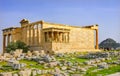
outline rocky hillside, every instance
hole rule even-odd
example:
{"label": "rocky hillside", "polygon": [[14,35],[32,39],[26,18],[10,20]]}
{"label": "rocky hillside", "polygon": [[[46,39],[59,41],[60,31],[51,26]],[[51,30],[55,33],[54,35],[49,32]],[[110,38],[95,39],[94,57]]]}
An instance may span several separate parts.
{"label": "rocky hillside", "polygon": [[99,45],[100,48],[104,49],[108,49],[108,50],[112,49],[116,49],[116,48],[120,47],[120,43],[118,43],[114,40],[110,38],[106,38],[108,39],[102,41]]}

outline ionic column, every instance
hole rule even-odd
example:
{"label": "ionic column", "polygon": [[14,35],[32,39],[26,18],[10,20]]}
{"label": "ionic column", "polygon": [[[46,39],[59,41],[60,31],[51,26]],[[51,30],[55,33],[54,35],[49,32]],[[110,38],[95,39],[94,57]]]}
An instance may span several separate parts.
{"label": "ionic column", "polygon": [[30,39],[30,44],[32,47],[33,41],[33,26],[31,26],[30,29],[30,36],[31,34]]}
{"label": "ionic column", "polygon": [[10,42],[12,42],[12,34],[10,34]]}
{"label": "ionic column", "polygon": [[63,32],[61,33],[62,35],[62,39],[61,40],[63,43]]}
{"label": "ionic column", "polygon": [[5,53],[6,41],[6,35],[3,35],[3,53]]}
{"label": "ionic column", "polygon": [[66,33],[64,33],[64,42],[66,42],[67,38],[66,37]]}
{"label": "ionic column", "polygon": [[69,31],[67,34],[67,42],[69,42]]}
{"label": "ionic column", "polygon": [[44,32],[44,41],[47,42],[47,32]]}
{"label": "ionic column", "polygon": [[65,41],[64,36],[64,31],[62,34],[62,42],[64,42]]}
{"label": "ionic column", "polygon": [[98,29],[96,29],[96,49],[98,49],[99,48],[98,43]]}
{"label": "ionic column", "polygon": [[10,40],[10,34],[8,34],[7,41],[7,46],[9,44]]}
{"label": "ionic column", "polygon": [[31,26],[29,26],[29,45],[31,45]]}
{"label": "ionic column", "polygon": [[32,30],[33,34],[33,39],[32,37],[33,44],[34,46],[35,40],[35,33],[34,24],[32,28],[33,32]]}
{"label": "ionic column", "polygon": [[46,32],[47,38],[46,39],[48,43],[49,41],[49,32]]}
{"label": "ionic column", "polygon": [[59,42],[59,32],[57,32],[57,42]]}
{"label": "ionic column", "polygon": [[[22,38],[23,36],[22,41],[25,42],[25,30],[23,26],[22,31]],[[15,37],[15,36],[14,35],[14,37]]]}
{"label": "ionic column", "polygon": [[62,33],[60,31],[60,39],[59,37],[61,43],[62,41]]}
{"label": "ionic column", "polygon": [[26,27],[26,39],[27,43],[25,44],[29,45],[29,27]]}
{"label": "ionic column", "polygon": [[51,32],[52,38],[52,43],[54,40],[54,32],[53,31]]}
{"label": "ionic column", "polygon": [[39,45],[39,35],[38,24],[37,27],[37,45]]}
{"label": "ionic column", "polygon": [[25,27],[25,43],[28,44],[27,41],[27,27]]}

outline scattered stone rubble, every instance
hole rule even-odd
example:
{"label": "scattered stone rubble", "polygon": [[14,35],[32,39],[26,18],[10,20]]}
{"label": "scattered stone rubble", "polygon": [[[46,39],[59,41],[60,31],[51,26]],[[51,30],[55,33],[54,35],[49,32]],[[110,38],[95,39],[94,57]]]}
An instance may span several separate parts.
{"label": "scattered stone rubble", "polygon": [[22,63],[18,63],[20,62],[12,59],[8,61],[8,66],[11,66],[12,68],[18,70],[16,69],[20,69],[26,66],[26,64]]}
{"label": "scattered stone rubble", "polygon": [[94,53],[89,53],[86,55],[80,55],[79,58],[83,58],[90,59],[102,58],[115,57],[119,55],[120,55],[120,52],[98,52]]}
{"label": "scattered stone rubble", "polygon": [[[33,76],[45,74],[50,74],[50,76],[70,76],[71,73],[71,76],[81,76],[86,73],[89,68],[94,67],[98,67],[98,69],[107,69],[111,66],[108,65],[114,64],[118,64],[116,65],[120,64],[120,59],[116,61],[110,62],[104,62],[107,60],[111,60],[111,57],[118,57],[116,56],[120,55],[120,52],[101,52],[93,53],[89,53],[86,55],[82,55],[81,57],[81,55],[77,58],[85,58],[89,59],[89,60],[82,63],[81,64],[77,62],[72,63],[72,62],[64,60],[59,60],[59,61],[54,57],[68,57],[64,54],[57,54],[54,56],[48,55],[50,54],[45,54],[43,51],[43,49],[41,52],[37,51],[32,51],[34,52],[29,51],[26,53],[22,53],[22,51],[23,50],[19,49],[14,52],[10,53],[11,54],[6,53],[2,55],[0,55],[0,61],[4,61],[8,62],[8,66],[10,66],[15,70],[19,70],[19,72],[17,73],[8,72],[0,73],[0,76],[31,76],[31,75]],[[21,63],[20,64],[19,60],[22,60],[20,59],[32,60],[36,62],[38,62],[38,64],[43,65],[44,65],[44,69],[39,69],[35,68],[31,69],[26,68],[27,64]],[[79,65],[86,65],[85,67],[81,66]],[[67,56],[70,57],[71,57],[71,55]],[[51,68],[53,69],[48,69]],[[32,67],[32,64],[31,65]]]}

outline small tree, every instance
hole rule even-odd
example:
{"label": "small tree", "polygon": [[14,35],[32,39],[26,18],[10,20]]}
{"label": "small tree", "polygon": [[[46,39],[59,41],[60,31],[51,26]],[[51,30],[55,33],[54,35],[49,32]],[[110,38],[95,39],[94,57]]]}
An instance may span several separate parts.
{"label": "small tree", "polygon": [[14,42],[10,42],[7,47],[6,50],[8,52],[15,51],[17,49],[23,49],[23,52],[27,52],[29,50],[29,46],[27,46],[24,42],[18,41]]}
{"label": "small tree", "polygon": [[29,46],[27,46],[24,42],[18,41],[16,41],[16,49],[23,49],[23,52],[27,52],[29,50]]}
{"label": "small tree", "polygon": [[15,42],[11,42],[7,45],[6,49],[6,53],[7,51],[8,53],[12,51],[15,51],[16,50],[16,46]]}

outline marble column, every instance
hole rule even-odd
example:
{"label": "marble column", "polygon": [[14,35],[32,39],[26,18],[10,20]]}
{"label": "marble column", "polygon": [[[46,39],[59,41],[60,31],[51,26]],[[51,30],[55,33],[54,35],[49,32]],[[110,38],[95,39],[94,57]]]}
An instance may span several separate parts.
{"label": "marble column", "polygon": [[49,41],[49,32],[46,32],[46,37],[47,35],[46,39],[48,43]]}
{"label": "marble column", "polygon": [[66,33],[64,33],[64,42],[66,42]]}
{"label": "marble column", "polygon": [[53,31],[51,32],[52,38],[52,43],[54,40],[54,32]]}
{"label": "marble column", "polygon": [[69,32],[67,32],[67,42],[69,42]]}
{"label": "marble column", "polygon": [[65,42],[64,35],[64,31],[62,34],[62,42]]}
{"label": "marble column", "polygon": [[25,30],[23,26],[22,31],[22,41],[25,42]]}
{"label": "marble column", "polygon": [[27,45],[27,39],[28,41],[27,36],[27,27],[25,27],[25,42]]}
{"label": "marble column", "polygon": [[62,33],[61,32],[59,33],[60,37],[59,40],[60,38],[60,42],[62,42]]}
{"label": "marble column", "polygon": [[7,46],[10,42],[10,34],[8,34],[7,41]]}
{"label": "marble column", "polygon": [[67,33],[65,31],[65,37],[64,35],[65,41],[66,43],[67,41]]}
{"label": "marble column", "polygon": [[59,32],[57,32],[57,42],[59,42]]}
{"label": "marble column", "polygon": [[31,26],[29,26],[29,45],[31,45]]}
{"label": "marble column", "polygon": [[61,34],[62,37],[61,42],[63,42],[63,31]]}
{"label": "marble column", "polygon": [[98,42],[98,29],[96,29],[96,49],[99,49]]}
{"label": "marble column", "polygon": [[6,41],[6,35],[3,35],[3,53],[5,53]]}
{"label": "marble column", "polygon": [[12,42],[12,34],[10,34],[10,42]]}
{"label": "marble column", "polygon": [[39,45],[39,33],[38,24],[37,27],[37,45]]}
{"label": "marble column", "polygon": [[33,42],[32,43],[34,46],[35,40],[35,31],[34,26],[33,24],[32,31],[33,35],[32,38],[33,36],[32,40]]}
{"label": "marble column", "polygon": [[47,32],[44,32],[44,41],[47,42]]}
{"label": "marble column", "polygon": [[29,27],[26,27],[26,37],[27,43],[25,44],[29,45]]}

